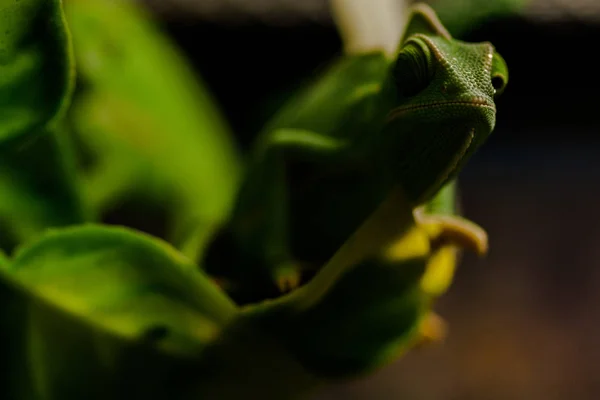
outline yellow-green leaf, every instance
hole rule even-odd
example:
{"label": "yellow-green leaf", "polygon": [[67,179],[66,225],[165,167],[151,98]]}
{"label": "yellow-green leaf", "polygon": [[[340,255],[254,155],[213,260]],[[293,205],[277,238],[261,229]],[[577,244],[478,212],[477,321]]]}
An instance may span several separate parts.
{"label": "yellow-green leaf", "polygon": [[14,146],[0,157],[0,226],[3,230],[0,235],[3,239],[0,247],[10,253],[13,247],[33,238],[48,228],[65,226],[86,222],[88,216],[83,204],[74,169],[73,153],[67,132],[61,129],[42,130],[43,133],[20,146]]}
{"label": "yellow-green leaf", "polygon": [[[35,242],[19,250],[8,267],[0,271],[0,289],[10,292],[11,300],[0,311],[0,317],[10,330],[6,335],[15,338],[11,344],[12,359],[20,369],[19,379],[24,380],[26,390],[34,389],[37,398],[51,399],[90,398],[111,398],[122,390],[136,398],[143,393],[150,395],[154,390],[164,395],[170,380],[175,378],[164,368],[180,368],[202,352],[236,313],[236,306],[186,258],[162,241],[126,228],[89,225],[50,231]],[[16,361],[25,359],[26,363],[22,366]]]}
{"label": "yellow-green leaf", "polygon": [[34,296],[84,321],[130,339],[135,340],[146,334],[148,329],[163,328],[169,332],[161,342],[161,347],[179,351],[186,344],[201,344],[213,337],[222,323],[226,322],[235,309],[232,302],[185,257],[162,241],[126,228],[90,225],[53,230],[45,234],[37,241],[19,250],[10,265],[9,274]]}

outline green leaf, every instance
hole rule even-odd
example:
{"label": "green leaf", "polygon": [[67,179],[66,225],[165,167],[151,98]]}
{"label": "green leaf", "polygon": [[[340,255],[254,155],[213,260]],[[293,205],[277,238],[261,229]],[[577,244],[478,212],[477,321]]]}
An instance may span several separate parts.
{"label": "green leaf", "polygon": [[37,241],[21,249],[7,268],[1,271],[0,283],[12,293],[12,312],[2,311],[3,321],[19,339],[11,344],[16,367],[23,358],[26,365],[20,367],[19,381],[30,382],[23,387],[33,387],[37,397],[47,399],[112,398],[120,390],[130,394],[156,395],[153,391],[165,395],[173,383],[175,369],[182,368],[219,334],[220,330],[237,313],[233,303],[188,260],[164,242],[125,228],[89,225],[55,230],[47,233]]}
{"label": "green leaf", "polygon": [[[75,101],[71,116],[78,135],[99,161],[88,179],[89,202],[101,212],[132,191],[145,190],[147,197],[169,202],[168,208],[176,210],[174,236],[182,235],[182,247],[189,248],[188,254],[193,257],[200,251],[209,233],[227,218],[234,199],[241,170],[239,155],[228,127],[204,85],[176,48],[142,9],[131,1],[75,0],[66,3],[66,14],[73,32],[75,52],[82,91]],[[197,244],[187,247],[184,232],[194,232]]]}
{"label": "green leaf", "polygon": [[68,106],[73,85],[72,57],[69,37],[60,0],[16,0],[2,2],[0,6],[0,110],[0,145],[21,137],[38,133],[40,129],[59,117]]}
{"label": "green leaf", "polygon": [[75,174],[74,160],[71,145],[65,131],[58,128],[51,131],[47,131],[22,146],[10,148],[0,159],[0,226],[3,230],[1,247],[9,253],[17,245],[31,239],[49,227],[58,227],[81,223],[89,219],[83,204]]}
{"label": "green leaf", "polygon": [[162,241],[126,228],[94,225],[87,225],[49,231],[37,241],[19,250],[10,265],[10,274],[33,294],[76,316],[130,339],[137,339],[148,330],[160,325],[170,331],[166,340],[161,341],[161,347],[177,350],[185,343],[202,343],[214,335],[219,325],[227,321],[235,309],[234,304],[185,257]]}

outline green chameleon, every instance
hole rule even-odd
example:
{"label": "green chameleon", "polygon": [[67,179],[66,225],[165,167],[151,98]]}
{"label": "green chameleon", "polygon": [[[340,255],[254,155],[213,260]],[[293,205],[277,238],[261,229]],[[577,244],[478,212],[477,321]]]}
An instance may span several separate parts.
{"label": "green chameleon", "polygon": [[[459,250],[466,247],[483,254],[488,246],[484,230],[457,215],[456,176],[469,157],[490,133],[495,125],[495,98],[507,84],[507,66],[489,43],[471,44],[453,40],[428,6],[414,6],[397,55],[388,58],[381,52],[346,56],[276,116],[259,139],[229,225],[218,235],[206,260],[208,268],[221,274],[238,303],[252,303],[237,307],[190,259],[157,238],[119,227],[79,225],[47,232],[6,259],[0,254],[0,296],[0,315],[6,336],[4,353],[14,373],[0,382],[0,390],[11,398],[85,398],[114,392],[164,399],[166,392],[180,398],[297,398],[322,384],[367,373],[392,361],[424,339],[435,337],[441,321],[431,313],[431,302],[448,287]],[[55,365],[70,366],[68,386]],[[215,251],[230,245],[229,251]],[[18,360],[35,361],[19,365]]]}
{"label": "green chameleon", "polygon": [[444,238],[480,252],[485,252],[485,232],[476,225],[458,216],[455,207],[455,178],[470,157],[489,136],[495,125],[496,109],[494,101],[504,90],[508,77],[506,64],[490,43],[468,43],[453,39],[438,19],[433,10],[424,4],[417,4],[411,10],[408,24],[395,57],[390,58],[380,51],[344,56],[311,86],[290,102],[270,121],[257,141],[229,223],[215,239],[204,261],[207,271],[217,278],[238,302],[253,302],[291,290],[304,282],[335,253],[397,186],[401,187],[420,223],[442,230]]}

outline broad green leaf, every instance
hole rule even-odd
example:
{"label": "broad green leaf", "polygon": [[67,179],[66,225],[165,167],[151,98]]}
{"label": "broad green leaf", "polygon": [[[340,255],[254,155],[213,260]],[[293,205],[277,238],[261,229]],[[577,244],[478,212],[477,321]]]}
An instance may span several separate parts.
{"label": "broad green leaf", "polygon": [[[240,160],[229,129],[205,87],[175,47],[141,8],[130,1],[84,0],[67,0],[66,13],[73,34],[81,91],[75,102],[72,117],[77,132],[99,161],[97,167],[89,177],[89,202],[101,212],[108,205],[133,191],[148,189],[150,196],[168,200],[171,208],[177,210],[176,223],[181,224],[176,230],[196,231],[198,243],[189,252],[192,256],[201,249],[210,232],[228,216],[238,184],[240,172]],[[194,224],[203,227],[204,231],[198,232]],[[121,171],[121,175],[114,174],[115,169]]]}
{"label": "broad green leaf", "polygon": [[2,241],[0,247],[9,252],[17,245],[31,239],[48,228],[64,226],[81,223],[88,219],[79,191],[71,145],[66,131],[56,128],[36,137],[21,146],[14,146],[0,158],[0,225]]}
{"label": "broad green leaf", "polygon": [[10,274],[34,295],[79,318],[131,339],[136,339],[157,326],[164,327],[170,332],[165,340],[161,342],[161,347],[177,350],[184,343],[202,343],[216,333],[216,329],[230,317],[235,308],[229,299],[185,257],[162,241],[126,228],[90,225],[51,230],[34,243],[19,250],[10,265]]}
{"label": "broad green leaf", "polygon": [[73,75],[70,41],[63,13],[61,0],[3,0],[0,4],[0,144],[28,135],[39,133],[42,128],[59,117],[68,106],[72,89]]}
{"label": "broad green leaf", "polygon": [[201,352],[219,333],[222,327],[235,315],[236,309],[232,302],[186,258],[164,242],[125,228],[90,225],[54,230],[45,234],[37,241],[19,250],[7,269],[2,270],[0,282],[12,292],[13,313],[1,315],[15,331],[19,331],[21,339],[14,344],[13,354],[28,361],[25,373],[40,399],[113,398],[116,388],[132,395],[134,390],[151,395],[153,390],[165,395],[167,381],[175,378],[173,368],[179,368]]}

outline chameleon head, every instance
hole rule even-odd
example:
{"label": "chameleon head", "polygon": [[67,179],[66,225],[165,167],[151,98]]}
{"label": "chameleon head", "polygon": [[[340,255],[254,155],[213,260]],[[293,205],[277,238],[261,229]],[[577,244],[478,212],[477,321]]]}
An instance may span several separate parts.
{"label": "chameleon head", "polygon": [[394,105],[386,118],[384,127],[378,140],[377,155],[386,166],[393,181],[402,185],[409,199],[416,204],[421,204],[434,196],[445,183],[454,178],[472,154],[489,136],[495,125],[496,110],[494,101],[504,90],[508,77],[506,64],[490,43],[468,43],[452,39],[430,8],[423,6],[414,10],[404,39],[395,59],[390,65],[390,71],[384,88],[388,103]]}

